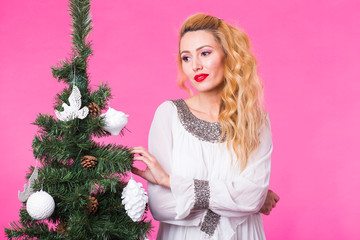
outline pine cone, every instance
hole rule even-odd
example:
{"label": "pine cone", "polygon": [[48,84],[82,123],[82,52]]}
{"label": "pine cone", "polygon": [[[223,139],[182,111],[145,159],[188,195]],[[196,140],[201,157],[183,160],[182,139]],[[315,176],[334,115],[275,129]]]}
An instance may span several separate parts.
{"label": "pine cone", "polygon": [[98,205],[99,205],[98,201],[95,197],[91,196],[89,196],[89,199],[87,208],[86,208],[89,214],[94,213],[98,210]]}
{"label": "pine cone", "polygon": [[101,114],[101,110],[99,106],[95,103],[94,102],[90,103],[88,107],[89,111],[89,115],[93,117],[96,117],[100,115]]}
{"label": "pine cone", "polygon": [[56,229],[56,232],[64,237],[68,237],[70,235],[66,233],[65,232],[67,228],[67,224],[63,222],[62,222],[59,224],[58,225]]}
{"label": "pine cone", "polygon": [[98,161],[96,157],[87,155],[85,156],[81,159],[81,163],[84,168],[89,169],[94,168],[97,164]]}

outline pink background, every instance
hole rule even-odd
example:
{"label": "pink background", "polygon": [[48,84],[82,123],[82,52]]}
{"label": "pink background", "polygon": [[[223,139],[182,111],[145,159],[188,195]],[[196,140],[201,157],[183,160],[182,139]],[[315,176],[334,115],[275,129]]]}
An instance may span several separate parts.
{"label": "pink background", "polygon": [[[114,97],[111,106],[130,115],[128,127],[132,132],[123,137],[112,137],[102,140],[130,146],[147,145],[147,135],[155,109],[163,101],[187,96],[185,92],[178,89],[175,82],[177,72],[175,62],[177,47],[177,34],[181,24],[189,15],[200,12],[213,14],[243,28],[251,38],[254,52],[259,62],[259,73],[265,84],[266,107],[271,118],[274,147],[272,158],[272,174],[270,187],[280,195],[281,200],[270,216],[263,216],[265,231],[268,239],[357,239],[360,235],[359,221],[360,211],[359,202],[360,164],[358,155],[360,130],[360,43],[360,2],[356,0],[252,1],[195,1],[191,0],[173,1],[108,0],[92,2],[93,28],[92,36],[94,52],[88,67],[92,85],[97,86],[101,81],[110,83]],[[10,1],[0,0],[0,113],[1,153],[0,182],[2,195],[0,199],[0,238],[4,238],[3,228],[11,221],[16,220],[21,204],[17,197],[17,190],[23,190],[27,168],[36,163],[32,155],[31,143],[37,129],[30,123],[35,120],[37,113],[52,113],[54,95],[64,87],[51,77],[50,66],[67,57],[70,50],[70,18],[67,11],[67,1],[42,0],[32,1]]]}

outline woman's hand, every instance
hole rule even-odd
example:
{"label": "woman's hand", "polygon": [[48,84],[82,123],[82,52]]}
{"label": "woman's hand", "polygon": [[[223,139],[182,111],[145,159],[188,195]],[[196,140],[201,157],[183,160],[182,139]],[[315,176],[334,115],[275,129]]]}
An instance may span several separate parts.
{"label": "woman's hand", "polygon": [[276,205],[280,198],[279,197],[276,193],[269,189],[267,193],[266,199],[262,207],[259,212],[266,215],[269,215],[271,211]]}
{"label": "woman's hand", "polygon": [[133,166],[131,172],[137,175],[138,175],[151,183],[160,185],[164,187],[170,188],[170,180],[169,176],[163,169],[154,156],[147,151],[144,147],[139,146],[139,147],[133,147],[131,153],[135,154],[139,154],[138,156],[134,156],[134,160],[137,161],[141,161],[145,163],[147,167],[144,171],[141,170]]}

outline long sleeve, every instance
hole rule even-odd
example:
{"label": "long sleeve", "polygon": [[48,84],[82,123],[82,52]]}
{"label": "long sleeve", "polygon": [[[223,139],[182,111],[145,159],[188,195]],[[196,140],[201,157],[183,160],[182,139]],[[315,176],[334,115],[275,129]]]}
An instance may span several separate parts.
{"label": "long sleeve", "polygon": [[247,218],[246,217],[259,211],[265,200],[270,178],[271,158],[271,154],[273,149],[271,135],[270,122],[267,117],[267,123],[260,129],[260,144],[257,150],[252,153],[249,159],[248,167],[240,174],[234,178],[228,181],[224,180],[212,179],[207,181],[188,178],[177,175],[171,175],[170,180],[171,189],[175,198],[177,203],[176,210],[176,219],[182,219],[187,217],[193,208],[206,208],[221,216],[233,218],[238,225]]}
{"label": "long sleeve", "polygon": [[266,198],[270,180],[271,160],[271,155],[273,148],[270,129],[266,126],[264,126],[260,139],[261,143],[256,152],[250,157],[249,165],[240,176],[231,182],[218,181],[214,182],[210,182],[210,187],[211,195],[209,208],[216,213],[220,214],[221,216],[234,217],[245,217],[251,214],[257,213],[261,208]]}
{"label": "long sleeve", "polygon": [[[173,139],[172,126],[174,121],[176,121],[176,110],[171,102],[165,102],[159,106],[155,113],[149,133],[148,144],[149,152],[153,155],[168,174],[171,174],[171,165],[172,157]],[[177,225],[190,226],[195,226],[199,224],[201,216],[201,212],[194,212],[183,219],[179,220],[175,220],[176,214],[176,201],[170,189],[154,184],[148,182],[149,204],[150,210],[154,218],[159,221]]]}

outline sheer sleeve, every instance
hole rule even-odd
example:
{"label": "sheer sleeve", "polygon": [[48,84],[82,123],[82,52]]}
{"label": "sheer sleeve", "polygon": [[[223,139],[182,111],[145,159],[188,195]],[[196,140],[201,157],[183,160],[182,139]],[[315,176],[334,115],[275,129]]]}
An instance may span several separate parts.
{"label": "sheer sleeve", "polygon": [[[156,111],[149,131],[148,146],[149,151],[157,160],[166,172],[171,176],[172,147],[173,145],[173,135],[172,128],[177,116],[175,107],[171,102],[167,101],[160,105]],[[159,221],[177,225],[191,226],[195,226],[199,224],[201,216],[201,212],[197,211],[190,212],[184,219],[175,219],[176,215],[176,202],[172,192],[170,189],[148,182],[149,207],[154,219]]]}
{"label": "sheer sleeve", "polygon": [[177,202],[176,210],[177,214],[176,218],[181,219],[186,217],[190,213],[192,209],[209,209],[213,212],[221,216],[235,219],[237,224],[241,223],[248,216],[258,212],[261,208],[265,200],[269,184],[271,163],[271,155],[273,148],[271,136],[270,122],[267,116],[267,120],[260,130],[260,146],[250,156],[247,168],[235,178],[230,181],[216,180],[209,180],[211,181],[184,178],[180,176],[172,175],[170,181],[171,188]]}

